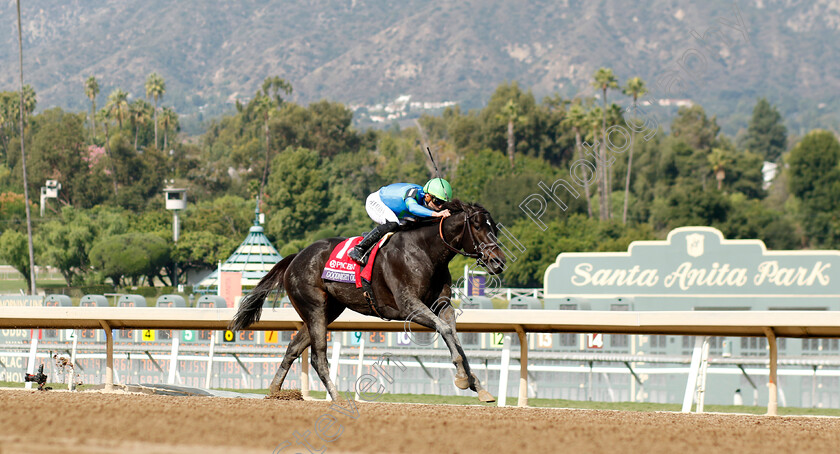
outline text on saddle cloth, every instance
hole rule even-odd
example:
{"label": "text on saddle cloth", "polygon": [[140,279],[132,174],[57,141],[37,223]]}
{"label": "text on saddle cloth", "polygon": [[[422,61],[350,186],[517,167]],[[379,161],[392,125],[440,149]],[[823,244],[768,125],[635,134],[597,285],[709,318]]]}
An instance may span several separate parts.
{"label": "text on saddle cloth", "polygon": [[363,269],[353,260],[347,254],[362,240],[362,236],[352,237],[347,239],[338,244],[331,253],[329,258],[326,263],[321,276],[324,280],[347,283],[355,283],[357,288],[361,288],[361,279],[371,280],[374,261],[379,248],[383,246],[394,232],[389,232],[379,241],[374,245],[370,253],[367,264]]}

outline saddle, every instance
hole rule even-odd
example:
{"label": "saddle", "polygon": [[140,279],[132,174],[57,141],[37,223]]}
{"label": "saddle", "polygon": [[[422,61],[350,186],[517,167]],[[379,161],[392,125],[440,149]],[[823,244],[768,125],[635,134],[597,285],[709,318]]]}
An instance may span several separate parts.
{"label": "saddle", "polygon": [[371,283],[374,263],[378,251],[394,233],[389,232],[371,248],[367,264],[363,269],[346,254],[364,238],[360,236],[349,238],[341,242],[333,249],[321,275],[322,280],[347,283],[355,283],[357,288],[363,289],[364,298],[376,315],[383,319],[374,295]]}

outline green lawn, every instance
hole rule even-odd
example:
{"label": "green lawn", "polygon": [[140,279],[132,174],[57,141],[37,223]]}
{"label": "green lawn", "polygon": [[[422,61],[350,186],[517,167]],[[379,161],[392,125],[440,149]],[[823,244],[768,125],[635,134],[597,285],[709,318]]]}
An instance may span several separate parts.
{"label": "green lawn", "polygon": [[[28,293],[28,288],[25,279],[7,279],[5,280],[0,280],[0,294],[20,294],[20,291],[23,290]],[[54,288],[65,287],[67,283],[62,279],[36,279],[36,289]]]}
{"label": "green lawn", "polygon": [[[0,381],[0,388],[24,388],[26,383],[4,381]],[[68,385],[61,383],[48,383],[44,386],[50,387],[54,389],[62,389],[66,390]],[[33,383],[32,388],[33,390],[38,388],[36,383]],[[83,387],[79,389],[84,389]]]}

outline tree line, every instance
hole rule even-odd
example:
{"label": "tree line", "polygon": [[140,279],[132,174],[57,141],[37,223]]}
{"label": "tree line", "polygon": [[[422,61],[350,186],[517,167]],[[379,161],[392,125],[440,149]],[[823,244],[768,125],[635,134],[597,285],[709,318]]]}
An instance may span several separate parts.
{"label": "tree line", "polygon": [[[771,248],[838,248],[840,233],[836,206],[840,189],[840,146],[833,132],[814,130],[802,137],[789,137],[779,111],[764,98],[757,100],[748,129],[731,138],[721,133],[717,120],[698,105],[680,108],[669,125],[660,124],[643,100],[648,88],[637,76],[621,82],[609,68],[600,68],[592,77],[598,96],[566,99],[556,94],[540,100],[516,82],[501,83],[483,108],[466,111],[455,105],[436,115],[422,115],[410,126],[361,131],[354,129],[352,111],[345,105],[324,100],[304,106],[286,100],[294,88],[280,77],[268,77],[250,99],[235,102],[236,111],[211,122],[200,137],[179,136],[177,113],[161,105],[166,82],[156,73],[148,77],[143,98],[129,102],[129,94],[116,88],[97,111],[98,81],[92,77],[83,82],[84,93],[91,102],[91,112],[66,112],[55,107],[33,115],[36,96],[30,88],[25,94],[27,160],[31,195],[49,178],[62,183],[58,201],[48,201],[46,218],[35,219],[37,264],[59,267],[69,284],[177,282],[176,271],[211,266],[226,258],[246,236],[257,208],[266,215],[266,233],[284,256],[321,237],[358,235],[372,226],[364,210],[365,197],[383,185],[399,181],[424,183],[434,172],[423,151],[432,149],[444,178],[451,180],[457,198],[482,204],[528,249],[506,270],[503,279],[509,286],[540,286],[545,267],[562,251],[621,251],[634,240],[660,238],[679,225],[711,225],[730,238],[760,238]],[[17,252],[24,237],[22,175],[18,154],[20,139],[14,127],[18,93],[1,92],[0,107],[0,258],[23,271],[29,259]],[[545,229],[536,226],[519,205],[531,194],[561,178],[584,180],[580,196],[566,200],[566,210],[552,206],[544,215]],[[172,242],[171,215],[164,209],[162,191],[165,181],[189,190],[189,203],[178,244]],[[595,164],[584,178],[575,163],[585,159]],[[777,174],[766,183],[762,170],[776,165]],[[463,259],[454,260],[453,271],[463,269]],[[609,154],[607,141],[622,152]],[[609,134],[618,128],[630,134]]]}

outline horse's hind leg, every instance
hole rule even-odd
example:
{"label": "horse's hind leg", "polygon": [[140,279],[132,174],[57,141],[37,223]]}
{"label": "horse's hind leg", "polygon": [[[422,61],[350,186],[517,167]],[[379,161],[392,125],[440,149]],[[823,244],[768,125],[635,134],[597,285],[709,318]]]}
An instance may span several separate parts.
{"label": "horse's hind leg", "polygon": [[285,354],[280,366],[277,371],[269,387],[269,396],[279,392],[287,374],[294,362],[310,344],[310,337],[307,329],[300,329],[297,334],[288,346]]}
{"label": "horse's hind leg", "polygon": [[[310,346],[311,342],[310,333],[308,327],[303,327],[289,344],[283,359],[270,385],[269,390],[270,395],[279,391],[291,366],[300,356],[304,350]],[[343,311],[345,307],[338,305],[332,305],[328,308],[327,325],[336,319]]]}
{"label": "horse's hind leg", "polygon": [[[327,298],[326,304],[326,308],[320,307],[313,311],[305,314],[307,320],[304,320],[309,330],[309,337],[312,341],[312,358],[311,363],[333,400],[336,401],[343,400],[335,385],[330,378],[330,368],[327,362],[327,326],[341,314],[344,310],[344,305],[331,298]],[[327,313],[321,316],[323,310]]]}

